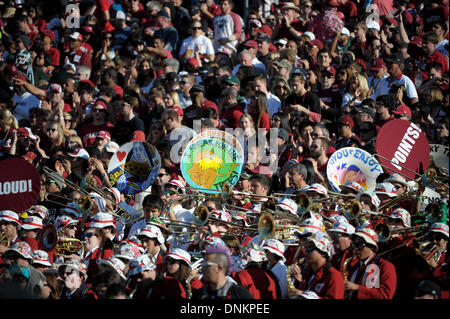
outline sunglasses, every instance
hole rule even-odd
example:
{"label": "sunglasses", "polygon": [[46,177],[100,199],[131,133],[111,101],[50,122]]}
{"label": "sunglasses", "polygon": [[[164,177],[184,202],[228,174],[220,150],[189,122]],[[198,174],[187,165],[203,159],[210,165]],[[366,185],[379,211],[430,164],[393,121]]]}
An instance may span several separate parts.
{"label": "sunglasses", "polygon": [[194,27],[191,29],[196,30],[200,30],[203,28],[199,27]]}
{"label": "sunglasses", "polygon": [[65,118],[64,121],[66,122],[70,122],[73,120],[70,118]]}
{"label": "sunglasses", "polygon": [[219,266],[219,264],[210,262],[204,262],[201,264],[201,268],[204,269],[205,269],[211,266]]}
{"label": "sunglasses", "polygon": [[165,191],[165,194],[172,195],[176,195],[177,193],[177,192],[173,190],[168,190],[170,191]]}
{"label": "sunglasses", "polygon": [[100,109],[96,108],[97,109],[92,109],[92,112],[97,112],[97,113],[101,112],[105,112],[105,110],[104,109]]}
{"label": "sunglasses", "polygon": [[83,240],[86,238],[92,238],[90,237],[95,236],[95,234],[91,232],[90,232],[83,234],[81,237],[82,241]]}
{"label": "sunglasses", "polygon": [[354,247],[359,250],[365,247],[366,245],[366,243],[361,241],[356,241],[358,242],[354,242]]}
{"label": "sunglasses", "polygon": [[58,130],[54,128],[53,128],[48,128],[47,127],[46,132],[51,132],[49,131],[54,132]]}
{"label": "sunglasses", "polygon": [[157,176],[160,177],[161,177],[169,175],[170,174],[165,173],[161,173]]}

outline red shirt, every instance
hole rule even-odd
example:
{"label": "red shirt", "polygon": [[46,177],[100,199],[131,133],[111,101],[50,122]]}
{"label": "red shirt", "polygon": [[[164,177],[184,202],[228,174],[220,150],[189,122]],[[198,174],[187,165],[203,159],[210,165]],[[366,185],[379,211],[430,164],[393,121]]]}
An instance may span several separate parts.
{"label": "red shirt", "polygon": [[249,268],[238,272],[234,274],[233,278],[237,283],[239,285],[246,287],[252,296],[256,299],[277,299],[278,296],[277,291],[277,283],[274,278],[269,275],[268,272],[261,268]]}
{"label": "red shirt", "polygon": [[227,127],[238,128],[240,119],[243,114],[243,110],[239,104],[235,105],[227,108],[223,107],[220,115],[220,119],[224,124]]}
{"label": "red shirt", "polygon": [[79,135],[82,139],[84,144],[84,146],[93,145],[97,134],[96,133],[102,130],[105,130],[112,134],[112,129],[114,125],[108,122],[108,123],[101,125],[97,126],[92,124],[93,123],[88,123],[82,126],[79,130]]}
{"label": "red shirt", "polygon": [[428,75],[426,71],[426,66],[431,63],[436,62],[442,64],[441,73],[447,72],[448,70],[448,62],[444,55],[438,51],[436,49],[432,54],[426,57],[423,57],[420,61],[416,61],[416,66],[418,71],[422,73],[422,81],[425,81],[429,79]]}
{"label": "red shirt", "polygon": [[50,65],[57,67],[59,67],[60,63],[60,51],[56,48],[53,47],[44,53],[48,54],[51,60]]}
{"label": "red shirt", "polygon": [[308,266],[303,277],[303,280],[300,284],[300,290],[309,290],[314,292],[322,299],[343,299],[345,290],[344,282],[342,274],[334,268],[328,263],[326,263],[315,273],[313,272],[311,266]]}
{"label": "red shirt", "polygon": [[[396,270],[393,264],[375,255],[366,263],[364,263],[360,270],[360,259],[355,258],[349,262],[348,271],[348,280],[357,284],[360,286],[358,290],[353,292],[349,296],[350,299],[392,299],[395,293],[397,286],[397,277]],[[356,276],[354,280],[352,279],[356,272]]]}

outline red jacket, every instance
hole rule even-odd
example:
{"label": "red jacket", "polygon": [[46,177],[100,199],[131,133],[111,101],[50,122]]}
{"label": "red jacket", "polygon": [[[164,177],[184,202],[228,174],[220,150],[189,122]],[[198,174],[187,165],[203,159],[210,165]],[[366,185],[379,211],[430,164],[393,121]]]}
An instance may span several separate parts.
{"label": "red jacket", "polygon": [[350,261],[348,268],[348,280],[353,282],[360,286],[358,290],[350,294],[349,299],[392,299],[396,291],[397,285],[397,276],[395,268],[393,264],[379,257],[374,254],[371,259],[367,264],[368,265],[362,267],[363,272],[357,275],[354,281],[352,279],[355,272],[358,272],[360,261],[357,257]]}
{"label": "red jacket", "polygon": [[255,268],[248,268],[238,272],[232,277],[237,283],[239,285],[246,287],[252,296],[256,299],[276,299],[281,296],[281,295],[276,278],[273,274],[272,277],[268,272],[261,268]]}
{"label": "red jacket", "polygon": [[97,248],[91,255],[86,258],[85,257],[85,261],[88,261],[87,272],[87,278],[86,282],[91,283],[93,279],[93,278],[99,271],[99,267],[97,263],[98,258],[99,259],[107,259],[115,253],[112,249],[107,249]]}
{"label": "red jacket", "polygon": [[[325,263],[315,274],[313,272],[311,266],[308,266],[305,271],[302,282],[300,284],[300,290],[309,290],[314,292],[322,299],[343,299],[344,297],[345,289],[343,277],[341,273],[330,265],[329,263]],[[314,274],[315,275],[311,282],[309,281]]]}

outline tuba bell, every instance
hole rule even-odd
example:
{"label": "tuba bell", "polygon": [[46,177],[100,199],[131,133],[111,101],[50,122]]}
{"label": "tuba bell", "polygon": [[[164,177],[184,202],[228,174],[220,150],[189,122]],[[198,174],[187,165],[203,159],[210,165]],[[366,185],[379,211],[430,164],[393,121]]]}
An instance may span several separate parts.
{"label": "tuba bell", "polygon": [[41,232],[40,239],[40,243],[44,250],[48,252],[52,251],[55,247],[58,240],[57,231],[54,225],[50,224],[46,224],[48,225],[44,226]]}

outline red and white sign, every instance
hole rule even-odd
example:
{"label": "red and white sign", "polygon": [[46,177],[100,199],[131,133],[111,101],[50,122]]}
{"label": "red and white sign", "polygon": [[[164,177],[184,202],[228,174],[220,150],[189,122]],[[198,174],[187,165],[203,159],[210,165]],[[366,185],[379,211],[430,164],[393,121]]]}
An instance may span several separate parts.
{"label": "red and white sign", "polygon": [[376,144],[377,154],[382,155],[378,157],[381,164],[385,166],[387,172],[391,174],[396,172],[413,179],[417,178],[415,172],[420,174],[420,171],[425,172],[429,165],[430,158],[430,147],[426,136],[417,125],[406,120],[396,119],[388,122],[381,127],[378,133]]}
{"label": "red and white sign", "polygon": [[11,210],[17,213],[19,213],[29,208],[37,202],[41,186],[40,179],[40,175],[37,169],[33,165],[21,158],[10,158],[0,162],[0,210]]}

